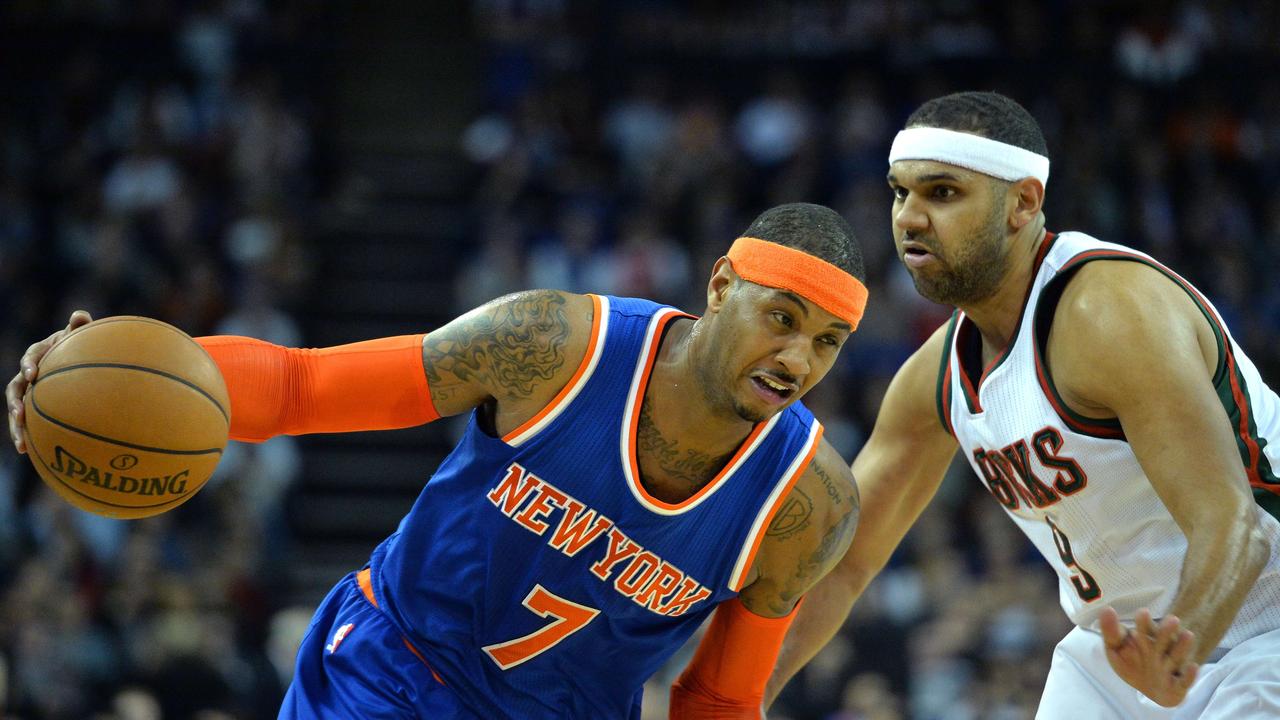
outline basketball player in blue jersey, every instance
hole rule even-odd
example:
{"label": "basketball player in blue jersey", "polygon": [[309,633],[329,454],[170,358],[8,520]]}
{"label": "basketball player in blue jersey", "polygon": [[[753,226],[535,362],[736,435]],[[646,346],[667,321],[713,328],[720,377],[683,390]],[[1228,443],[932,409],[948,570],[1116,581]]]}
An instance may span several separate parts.
{"label": "basketball player in blue jersey", "polygon": [[934,493],[958,448],[987,488],[1058,573],[1062,606],[1077,627],[1056,647],[1037,719],[1206,718],[1280,718],[1280,522],[1280,402],[1227,331],[1218,313],[1194,287],[1147,255],[1075,232],[1048,233],[1041,210],[1050,167],[1044,140],[1035,120],[1018,103],[995,93],[961,93],[932,100],[916,110],[892,145],[888,178],[897,251],[922,295],[958,310],[901,368],[886,394],[874,431],[853,464],[863,503],[863,521],[844,560],[810,595],[784,646],[769,697],[832,636]]}
{"label": "basketball player in blue jersey", "polygon": [[[846,222],[826,207],[792,203],[764,212],[715,266],[707,288],[707,311],[699,318],[648,301],[540,290],[500,298],[424,336],[388,338],[321,350],[293,350],[239,337],[199,338],[227,378],[233,438],[256,442],[281,434],[398,428],[471,411],[466,435],[429,481],[398,529],[374,550],[368,567],[343,579],[324,600],[302,645],[280,718],[638,718],[642,684],[716,610],[708,632],[671,694],[672,717],[759,718],[766,681],[799,598],[845,551],[857,523],[859,500],[847,465],[822,437],[822,427],[798,400],[826,375],[861,317],[866,298],[860,250]],[[21,398],[41,356],[65,331],[31,347],[7,390],[11,434],[22,452]],[[78,312],[67,330],[88,321]]]}

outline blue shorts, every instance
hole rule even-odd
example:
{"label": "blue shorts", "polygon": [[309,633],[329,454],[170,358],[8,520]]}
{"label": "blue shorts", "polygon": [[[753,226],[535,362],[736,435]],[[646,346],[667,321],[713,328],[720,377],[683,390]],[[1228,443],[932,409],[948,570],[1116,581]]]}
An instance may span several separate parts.
{"label": "blue shorts", "polygon": [[432,671],[405,643],[403,636],[384,614],[365,598],[352,572],[331,590],[317,610],[298,651],[294,678],[289,688],[279,714],[280,720],[303,720],[341,718],[378,720],[435,719],[480,720],[478,716],[460,705],[455,694],[434,677]]}

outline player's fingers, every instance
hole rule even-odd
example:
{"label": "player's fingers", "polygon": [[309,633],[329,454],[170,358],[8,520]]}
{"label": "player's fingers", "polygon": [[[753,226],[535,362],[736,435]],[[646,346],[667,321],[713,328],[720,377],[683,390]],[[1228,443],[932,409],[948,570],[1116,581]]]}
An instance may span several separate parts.
{"label": "player's fingers", "polygon": [[1112,607],[1107,607],[1102,610],[1099,619],[1099,625],[1105,644],[1108,648],[1115,648],[1123,644],[1126,632],[1125,628],[1120,624],[1117,612]]}
{"label": "player's fingers", "polygon": [[10,381],[7,385],[5,393],[6,401],[11,414],[15,409],[20,408],[23,395],[28,384],[21,370]]}
{"label": "player's fingers", "polygon": [[35,379],[38,363],[45,353],[51,341],[58,334],[56,334],[47,339],[31,344],[24,353],[20,359],[20,373],[25,380],[29,382]]}
{"label": "player's fingers", "polygon": [[80,315],[73,314],[67,329],[57,331],[45,339],[32,344],[27,349],[20,360],[20,369],[27,381],[34,382],[37,377],[39,364],[45,355],[56,345],[61,342],[75,327],[79,327],[86,323],[79,321],[89,317],[84,311],[77,311]]}
{"label": "player's fingers", "polygon": [[11,440],[17,453],[22,454],[23,449],[20,437],[21,435],[16,421],[11,413],[8,417],[8,428]]}
{"label": "player's fingers", "polygon": [[1151,612],[1148,609],[1144,608],[1139,610],[1135,616],[1135,632],[1140,639],[1145,640],[1149,640],[1155,637],[1156,633],[1156,628],[1152,620]]}
{"label": "player's fingers", "polygon": [[25,450],[25,444],[21,433],[22,411],[22,394],[27,384],[20,371],[6,387],[6,401],[9,411],[7,415],[10,435],[16,449],[21,455]]}
{"label": "player's fingers", "polygon": [[70,331],[89,323],[92,322],[92,316],[86,310],[74,310],[71,315],[66,330]]}
{"label": "player's fingers", "polygon": [[1167,654],[1179,636],[1181,629],[1180,621],[1175,615],[1168,615],[1161,619],[1156,627],[1155,644],[1156,651],[1161,654]]}
{"label": "player's fingers", "polygon": [[1187,663],[1189,657],[1195,644],[1194,634],[1185,629],[1180,631],[1174,640],[1170,645],[1165,655],[1168,663],[1176,668],[1180,668]]}

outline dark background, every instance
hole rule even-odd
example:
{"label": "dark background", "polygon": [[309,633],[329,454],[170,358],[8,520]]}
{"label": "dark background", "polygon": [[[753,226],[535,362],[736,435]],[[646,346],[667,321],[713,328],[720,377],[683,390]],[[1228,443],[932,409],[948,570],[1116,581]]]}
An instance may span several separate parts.
{"label": "dark background", "polygon": [[[1075,229],[1151,252],[1207,293],[1267,379],[1279,377],[1280,289],[1273,280],[1280,257],[1280,10],[1275,2],[944,2],[577,2],[565,0],[352,3],[348,2],[17,0],[0,5],[0,365],[14,370],[25,346],[63,325],[70,310],[156,316],[194,334],[247,334],[292,346],[319,346],[430,329],[493,296],[532,285],[650,297],[700,312],[709,266],[759,211],[800,199],[832,205],[849,219],[867,252],[872,296],[868,318],[810,403],[845,456],[856,454],[894,369],[948,314],[918,297],[892,254],[885,155],[893,134],[918,103],[949,90],[998,89],[1023,102],[1042,123],[1054,161],[1046,208],[1050,230]],[[276,440],[231,448],[212,482],[181,509],[147,521],[113,522],[75,511],[44,489],[23,457],[0,451],[0,708],[6,718],[274,718],[297,641],[322,594],[391,531],[459,430],[453,422],[402,432]],[[1067,629],[1053,576],[964,467],[957,467],[890,566],[860,603],[841,636],[789,687],[770,717],[953,720],[1032,717],[1053,645]],[[665,689],[685,655],[651,682],[645,714],[664,718]]]}

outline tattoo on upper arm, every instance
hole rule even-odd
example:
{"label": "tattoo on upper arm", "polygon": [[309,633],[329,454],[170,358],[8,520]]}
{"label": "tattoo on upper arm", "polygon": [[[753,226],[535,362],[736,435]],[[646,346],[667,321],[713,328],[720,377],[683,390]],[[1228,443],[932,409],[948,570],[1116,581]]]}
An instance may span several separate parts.
{"label": "tattoo on upper arm", "polygon": [[810,466],[814,472],[823,483],[828,498],[836,505],[840,505],[843,501],[840,493],[836,484],[824,468],[819,463],[815,462]]}
{"label": "tattoo on upper arm", "polygon": [[[818,513],[819,517],[835,519],[812,550],[795,552],[792,568],[787,576],[774,585],[776,589],[762,599],[772,612],[779,614],[788,612],[800,596],[839,561],[855,530],[860,511],[860,501],[856,485],[843,481],[840,475],[833,476],[816,461],[809,466],[821,481],[830,502],[831,514]],[[814,508],[813,500],[797,487],[779,510],[767,534],[776,540],[786,540],[811,525]]]}
{"label": "tattoo on upper arm", "polygon": [[801,532],[810,526],[814,508],[812,500],[798,487],[794,487],[786,500],[777,512],[766,534],[768,536],[783,540],[787,539]]}
{"label": "tattoo on upper arm", "polygon": [[846,508],[838,521],[828,528],[816,549],[806,557],[801,557],[792,575],[777,594],[768,598],[767,602],[773,612],[783,614],[790,611],[796,602],[838,559],[838,554],[846,547],[855,528],[858,515],[856,508]]}
{"label": "tattoo on upper arm", "polygon": [[570,334],[570,324],[565,310],[566,300],[562,294],[551,291],[533,291],[514,296],[481,309],[472,316],[428,335],[424,343],[424,361],[429,384],[438,398],[447,399],[457,394],[465,384],[478,383],[487,388],[497,397],[526,398],[534,393],[539,383],[551,379],[565,363],[563,347]]}
{"label": "tattoo on upper arm", "polygon": [[845,547],[856,526],[858,515],[856,509],[850,508],[844,512],[839,521],[832,525],[824,535],[818,547],[810,556],[807,563],[801,566],[801,574],[811,576],[824,570],[830,566],[835,558],[837,550]]}

